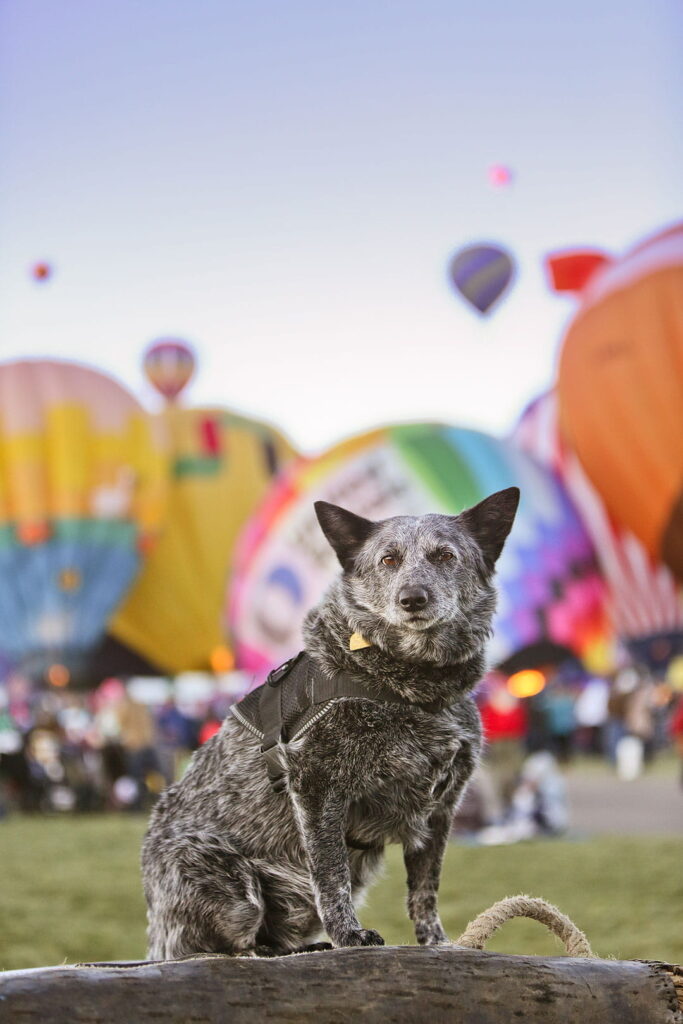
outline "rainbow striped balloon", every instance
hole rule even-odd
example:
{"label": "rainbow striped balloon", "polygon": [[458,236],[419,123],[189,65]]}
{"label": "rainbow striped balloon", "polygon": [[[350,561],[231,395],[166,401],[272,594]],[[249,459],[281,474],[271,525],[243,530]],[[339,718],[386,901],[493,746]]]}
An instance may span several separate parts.
{"label": "rainbow striped balloon", "polygon": [[443,425],[413,424],[385,428],[347,440],[316,459],[299,461],[276,485],[241,539],[228,601],[227,616],[241,666],[260,675],[301,648],[301,619],[320,597],[338,570],[337,560],[321,532],[313,511],[313,500],[325,499],[371,519],[436,512],[455,514],[498,489],[517,484],[521,490],[520,511],[498,565],[499,605],[490,652],[491,664],[501,664],[514,654],[549,640],[581,656],[603,641],[607,627],[603,606],[604,591],[591,544],[570,501],[557,478],[511,444],[475,431]]}

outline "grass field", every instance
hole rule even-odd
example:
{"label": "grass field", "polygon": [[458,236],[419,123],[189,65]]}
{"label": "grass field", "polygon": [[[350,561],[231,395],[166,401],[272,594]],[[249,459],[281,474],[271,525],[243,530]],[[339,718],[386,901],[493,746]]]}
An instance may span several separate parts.
{"label": "grass field", "polygon": [[[481,848],[453,845],[448,850],[441,892],[442,918],[451,937],[457,938],[469,919],[501,897],[522,891],[545,897],[560,906],[586,932],[597,955],[683,962],[683,842],[677,839],[606,837],[578,842],[555,841],[531,842],[511,847]],[[139,878],[138,855],[145,822],[137,817],[111,816],[94,818],[13,818],[0,824],[2,883],[0,890],[0,970],[87,960],[136,959],[145,955],[145,916]],[[373,890],[362,916],[364,923],[379,930],[388,943],[410,943],[414,941],[404,910],[404,885],[400,849],[390,849],[386,874]],[[556,955],[562,952],[558,941],[533,922],[511,922],[487,947],[508,952]]]}

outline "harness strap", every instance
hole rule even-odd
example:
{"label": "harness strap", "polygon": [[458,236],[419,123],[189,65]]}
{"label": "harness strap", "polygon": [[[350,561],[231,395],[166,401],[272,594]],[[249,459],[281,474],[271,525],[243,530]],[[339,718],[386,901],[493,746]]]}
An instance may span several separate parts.
{"label": "harness strap", "polygon": [[[287,786],[286,774],[287,768],[285,754],[287,739],[285,735],[282,708],[282,683],[306,654],[302,652],[271,672],[261,690],[259,705],[263,735],[261,748],[272,789],[278,793],[285,791]],[[332,677],[309,673],[307,663],[299,666],[306,673],[312,688],[311,704],[319,705],[341,697],[353,697],[408,706],[432,713],[442,710],[444,706],[441,702],[418,704],[407,700],[387,687],[377,684],[370,693],[366,686],[345,672],[341,672]]]}
{"label": "harness strap", "polygon": [[318,704],[342,697],[355,697],[389,703],[395,703],[433,713],[440,711],[444,706],[442,702],[420,703],[409,701],[389,688],[378,684],[374,685],[372,691],[365,685],[344,672],[340,672],[333,677],[320,676],[313,679],[313,694],[312,703]]}
{"label": "harness strap", "polygon": [[259,704],[264,735],[261,749],[266,765],[268,776],[272,787],[275,792],[283,792],[286,787],[285,771],[286,767],[279,744],[281,737],[283,725],[281,703],[282,691],[278,681],[273,684],[269,681],[263,688]]}

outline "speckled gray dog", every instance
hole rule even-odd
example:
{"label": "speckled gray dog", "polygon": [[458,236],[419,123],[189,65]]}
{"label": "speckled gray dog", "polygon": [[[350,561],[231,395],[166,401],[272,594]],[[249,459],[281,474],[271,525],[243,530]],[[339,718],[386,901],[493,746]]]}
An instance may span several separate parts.
{"label": "speckled gray dog", "polygon": [[[419,944],[446,942],[436,905],[443,855],[455,809],[477,761],[481,740],[479,715],[470,694],[485,669],[484,650],[495,606],[494,569],[517,510],[519,490],[509,487],[456,517],[437,514],[372,522],[323,501],[315,504],[319,521],[344,570],[305,621],[305,649],[321,674],[331,678],[342,671],[367,689],[367,697],[336,698],[299,740],[286,746],[286,792],[275,792],[269,782],[259,740],[238,719],[229,715],[218,734],[198,750],[181,781],[164,792],[153,812],[141,855],[148,910],[149,958],[162,959],[201,952],[284,953],[304,948],[324,930],[335,946],[379,945],[384,941],[377,932],[361,927],[354,908],[380,864],[385,843],[402,843],[408,883],[408,910]],[[362,637],[367,645],[351,651],[350,637]],[[396,694],[396,702],[372,698],[381,691]]]}

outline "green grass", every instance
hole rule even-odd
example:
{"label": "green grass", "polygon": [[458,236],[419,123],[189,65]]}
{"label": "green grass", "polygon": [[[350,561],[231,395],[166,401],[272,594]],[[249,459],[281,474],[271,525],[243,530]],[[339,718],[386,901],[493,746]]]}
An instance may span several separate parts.
{"label": "green grass", "polygon": [[[683,962],[683,931],[680,926],[683,899],[683,841],[671,839],[609,837],[573,843],[564,841],[531,842],[510,847],[484,848],[452,845],[448,851],[441,891],[442,918],[451,938],[456,938],[473,916],[503,896],[525,891],[553,901],[586,932],[597,955]],[[145,955],[145,914],[139,878],[138,855],[145,822],[137,817],[109,816],[82,818],[12,818],[0,824],[1,885],[0,890],[0,969],[12,969],[86,960],[135,959]],[[385,875],[373,890],[362,915],[364,924],[378,929],[389,944],[414,942],[404,910],[404,885],[400,849],[390,849]],[[556,955],[562,952],[560,944],[537,923],[513,921],[490,942],[488,948],[513,953]]]}
{"label": "green grass", "polygon": [[[680,963],[683,958],[683,930],[680,923],[683,906],[683,841],[676,839],[602,837],[578,842],[552,840],[528,842],[506,847],[467,847],[451,844],[447,853],[440,892],[440,907],[443,924],[449,936],[455,940],[472,918],[502,897],[522,892],[547,899],[569,916],[587,935],[595,953],[603,957],[659,959]],[[403,876],[400,849],[389,850],[387,874],[372,891],[362,917],[379,930],[388,943],[408,943],[414,940],[403,910]],[[487,945],[487,949],[510,953],[561,955],[565,947],[541,925],[527,920],[514,920],[505,925]]]}

